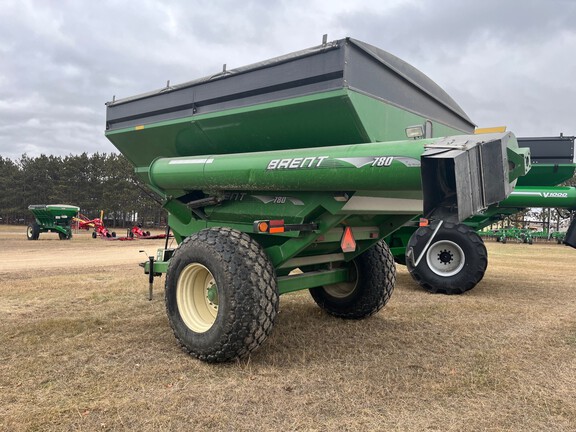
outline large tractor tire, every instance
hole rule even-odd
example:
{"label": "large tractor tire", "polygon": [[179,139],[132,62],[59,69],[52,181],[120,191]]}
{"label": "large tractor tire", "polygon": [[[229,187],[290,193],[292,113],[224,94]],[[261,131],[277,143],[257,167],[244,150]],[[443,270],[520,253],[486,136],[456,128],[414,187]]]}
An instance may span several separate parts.
{"label": "large tractor tire", "polygon": [[35,222],[27,226],[27,239],[30,240],[38,240],[40,232],[40,230],[39,225]]}
{"label": "large tractor tire", "polygon": [[396,277],[396,270],[393,258],[385,241],[381,241],[348,263],[350,274],[350,281],[309,289],[310,293],[315,302],[324,310],[334,316],[349,319],[360,319],[368,317],[376,313],[384,307],[390,298],[394,288]]}
{"label": "large tractor tire", "polygon": [[434,235],[435,228],[431,226],[421,227],[412,235],[407,247],[407,267],[411,275],[423,288],[432,293],[461,294],[472,289],[480,282],[484,275],[488,264],[487,251],[481,237],[472,229],[466,225],[444,222]]}
{"label": "large tractor tire", "polygon": [[171,259],[166,278],[165,299],[168,318],[177,340],[190,355],[207,362],[223,362],[245,357],[262,344],[272,330],[278,309],[279,297],[274,269],[261,246],[247,234],[228,228],[213,228],[203,230],[185,239],[177,249]]}

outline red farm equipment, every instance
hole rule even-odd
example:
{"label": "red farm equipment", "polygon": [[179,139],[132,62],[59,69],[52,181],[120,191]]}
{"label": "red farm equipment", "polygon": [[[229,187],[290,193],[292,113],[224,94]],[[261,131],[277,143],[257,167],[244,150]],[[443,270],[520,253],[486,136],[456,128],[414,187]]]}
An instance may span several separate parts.
{"label": "red farm equipment", "polygon": [[102,211],[99,218],[90,219],[86,216],[80,213],[73,220],[78,223],[78,229],[82,229],[87,230],[93,229],[92,235],[93,239],[99,237],[107,239],[112,238],[116,238],[116,233],[112,231],[111,233],[104,225],[103,222],[103,213]]}
{"label": "red farm equipment", "polygon": [[139,223],[131,228],[128,234],[129,238],[148,239],[164,239],[171,236],[167,235],[169,234],[164,234],[152,235],[150,231],[144,231],[142,226],[143,225]]}

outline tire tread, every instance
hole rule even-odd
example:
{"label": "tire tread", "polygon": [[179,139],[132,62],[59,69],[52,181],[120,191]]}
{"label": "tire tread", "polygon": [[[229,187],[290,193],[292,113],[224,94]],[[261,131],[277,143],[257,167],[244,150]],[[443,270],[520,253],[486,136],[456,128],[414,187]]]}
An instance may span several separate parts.
{"label": "tire tread", "polygon": [[[279,298],[274,270],[264,251],[258,243],[248,235],[227,227],[217,227],[200,231],[185,239],[175,251],[169,266],[166,281],[166,307],[171,327],[178,341],[184,350],[191,355],[207,362],[223,362],[245,357],[262,344],[272,330],[278,308]],[[230,273],[223,278],[232,285],[225,291],[230,297],[230,312],[222,321],[223,332],[214,338],[214,342],[209,348],[196,346],[193,339],[188,338],[178,322],[174,321],[172,311],[174,307],[171,290],[175,291],[176,281],[173,274],[190,253],[198,247],[207,249],[212,251],[218,267]]]}

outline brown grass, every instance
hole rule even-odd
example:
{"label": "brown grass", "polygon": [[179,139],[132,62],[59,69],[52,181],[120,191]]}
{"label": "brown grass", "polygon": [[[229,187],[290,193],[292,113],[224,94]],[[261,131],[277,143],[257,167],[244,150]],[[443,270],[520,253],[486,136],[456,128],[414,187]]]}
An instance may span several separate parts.
{"label": "brown grass", "polygon": [[532,245],[488,243],[490,267],[479,287],[462,296],[431,295],[420,290],[403,268],[399,266],[396,290],[385,310],[365,321],[346,321],[330,317],[318,309],[305,291],[281,297],[281,312],[272,336],[249,360],[226,365],[207,365],[191,358],[178,348],[165,317],[162,284],[157,282],[153,301],[147,301],[147,280],[137,264],[145,258],[140,249],[152,253],[163,241],[108,242],[80,234],[70,241],[59,241],[55,235],[43,234],[37,242],[26,241],[24,227],[1,227],[0,244],[4,256],[0,261],[0,429],[16,431],[208,430],[221,431],[561,431],[576,430],[576,251],[559,245],[536,244]]}

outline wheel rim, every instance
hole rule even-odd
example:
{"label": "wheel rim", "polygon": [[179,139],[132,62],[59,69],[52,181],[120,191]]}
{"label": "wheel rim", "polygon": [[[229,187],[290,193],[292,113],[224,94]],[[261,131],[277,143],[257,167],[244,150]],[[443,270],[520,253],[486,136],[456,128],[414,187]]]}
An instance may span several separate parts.
{"label": "wheel rim", "polygon": [[31,238],[33,235],[33,228],[29,226],[27,229],[27,234],[28,238]]}
{"label": "wheel rim", "polygon": [[180,274],[177,285],[176,299],[180,315],[186,325],[193,331],[198,333],[202,333],[210,329],[215,322],[218,312],[218,294],[216,284],[212,273],[204,266],[198,263],[192,263],[185,267]]}
{"label": "wheel rim", "polygon": [[323,286],[324,291],[330,296],[339,299],[344,299],[348,297],[356,290],[358,279],[358,274],[356,264],[353,260],[349,270],[350,274],[351,281],[347,282],[341,282],[329,285]]}
{"label": "wheel rim", "polygon": [[445,277],[449,277],[459,273],[465,265],[465,254],[459,245],[451,241],[446,240],[442,240],[431,245],[426,254],[427,263],[430,269],[437,275]]}

